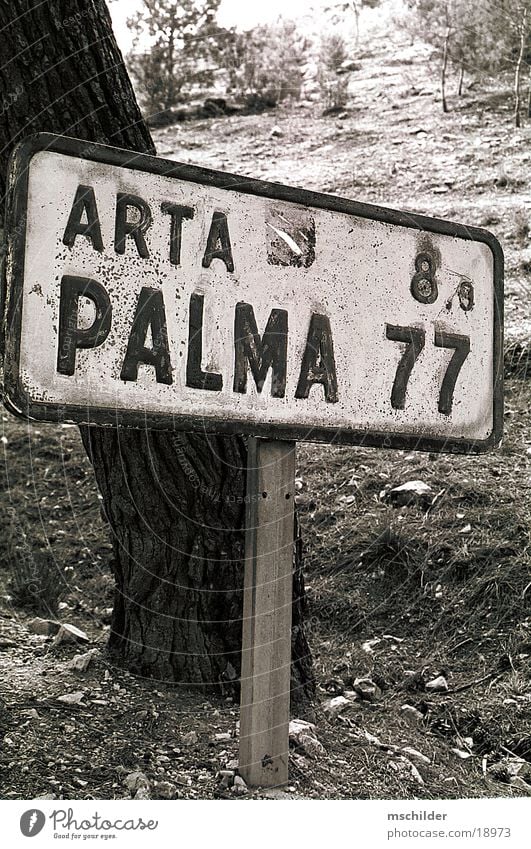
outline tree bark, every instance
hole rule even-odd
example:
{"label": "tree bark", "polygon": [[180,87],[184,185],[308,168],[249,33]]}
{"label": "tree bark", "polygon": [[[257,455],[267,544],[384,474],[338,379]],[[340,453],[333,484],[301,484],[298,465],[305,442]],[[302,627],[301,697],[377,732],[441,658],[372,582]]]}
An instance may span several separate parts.
{"label": "tree bark", "polygon": [[[115,661],[142,675],[206,686],[239,677],[240,666],[246,447],[242,438],[82,427],[82,439],[92,461],[112,536],[114,556],[112,565],[116,589],[109,647]],[[0,188],[5,195],[7,157],[17,142],[31,133],[46,131],[154,154],[154,145],[140,112],[112,30],[105,0],[14,0],[0,5],[0,90],[3,104],[0,128]],[[301,549],[299,542],[295,550],[292,653],[292,695],[310,699],[314,689],[311,656],[303,631],[304,601]]]}
{"label": "tree bark", "polygon": [[458,85],[458,96],[461,97],[463,92],[464,72],[464,62],[462,61],[460,65],[460,69]]}
{"label": "tree bark", "polygon": [[446,96],[446,75],[448,59],[448,50],[450,34],[450,28],[448,27],[445,32],[443,47],[443,57],[441,71],[441,99],[443,112],[447,114],[448,110]]}
{"label": "tree bark", "polygon": [[515,69],[514,88],[514,117],[515,127],[519,128],[521,125],[520,108],[521,104],[520,91],[520,82],[522,65],[525,52],[527,36],[527,9],[525,6],[522,11],[522,17],[519,29],[520,38],[519,51]]}

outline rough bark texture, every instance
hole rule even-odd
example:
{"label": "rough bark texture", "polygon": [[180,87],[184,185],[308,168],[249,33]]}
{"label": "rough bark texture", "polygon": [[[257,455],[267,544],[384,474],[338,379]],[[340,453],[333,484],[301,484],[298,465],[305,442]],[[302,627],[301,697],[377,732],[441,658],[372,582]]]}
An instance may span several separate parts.
{"label": "rough bark texture", "polygon": [[[114,560],[112,565],[117,587],[109,648],[118,662],[141,674],[173,681],[210,684],[239,675],[241,634],[243,533],[246,447],[243,439],[96,428],[84,429],[81,436],[93,463],[113,541]],[[16,142],[33,132],[48,131],[154,154],[154,144],[137,108],[134,94],[111,29],[110,18],[103,0],[15,0],[0,4],[0,189],[4,195],[7,159]],[[295,546],[292,686],[294,695],[304,698],[313,693],[312,663],[303,628],[304,593],[300,543]]]}
{"label": "rough bark texture", "polygon": [[444,113],[448,113],[448,109],[446,97],[446,77],[448,58],[448,50],[450,34],[450,30],[448,27],[444,35],[443,49],[443,56],[441,70],[441,97],[442,109]]}
{"label": "rough bark texture", "polygon": [[519,52],[515,68],[514,87],[514,119],[515,127],[519,128],[521,124],[520,108],[521,104],[520,82],[522,66],[524,59],[527,37],[527,8],[522,9],[522,16],[519,27],[520,42],[519,47]]}

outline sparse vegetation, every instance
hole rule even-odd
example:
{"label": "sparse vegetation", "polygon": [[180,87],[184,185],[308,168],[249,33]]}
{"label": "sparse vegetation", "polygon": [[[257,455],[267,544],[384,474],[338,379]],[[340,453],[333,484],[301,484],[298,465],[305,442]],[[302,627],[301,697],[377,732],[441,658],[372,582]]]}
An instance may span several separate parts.
{"label": "sparse vegetation", "polygon": [[347,105],[350,73],[345,66],[349,57],[349,53],[346,40],[340,32],[333,32],[322,37],[319,59],[318,78],[321,95],[326,111],[333,112],[343,109]]}

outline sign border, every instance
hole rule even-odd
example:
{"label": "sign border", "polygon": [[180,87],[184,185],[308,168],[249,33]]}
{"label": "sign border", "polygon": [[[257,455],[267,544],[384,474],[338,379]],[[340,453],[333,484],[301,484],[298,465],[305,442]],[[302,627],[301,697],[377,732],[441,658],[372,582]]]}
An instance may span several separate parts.
{"label": "sign border", "polygon": [[[456,453],[482,453],[496,447],[501,440],[503,431],[503,253],[498,240],[487,230],[298,188],[176,162],[136,152],[49,133],[38,133],[20,142],[11,154],[8,175],[6,222],[7,253],[0,305],[2,317],[2,347],[5,356],[3,398],[4,406],[13,414],[33,421],[72,422],[89,425],[250,435],[278,439],[345,445]],[[113,410],[75,405],[57,405],[30,399],[23,388],[19,373],[20,335],[21,331],[29,167],[33,156],[43,150],[83,159],[220,188],[347,214],[363,218],[484,243],[489,247],[493,255],[494,285],[493,430],[485,440],[474,440],[429,436],[408,432],[399,434],[331,427],[312,428],[307,426],[260,423],[251,424],[239,420],[223,421],[203,417],[199,420],[189,416],[151,413],[141,410]]]}

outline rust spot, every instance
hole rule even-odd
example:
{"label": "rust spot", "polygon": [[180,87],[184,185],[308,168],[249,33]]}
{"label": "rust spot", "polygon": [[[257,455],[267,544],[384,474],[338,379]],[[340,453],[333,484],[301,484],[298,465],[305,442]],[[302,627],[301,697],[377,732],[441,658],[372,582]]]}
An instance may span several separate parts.
{"label": "rust spot", "polygon": [[266,222],[266,236],[268,263],[273,265],[309,268],[315,260],[315,222],[313,216],[306,210],[280,210],[273,208],[269,210]]}
{"label": "rust spot", "polygon": [[462,280],[459,284],[457,291],[460,306],[463,311],[467,312],[472,310],[474,306],[474,288],[472,282],[467,280]]}

